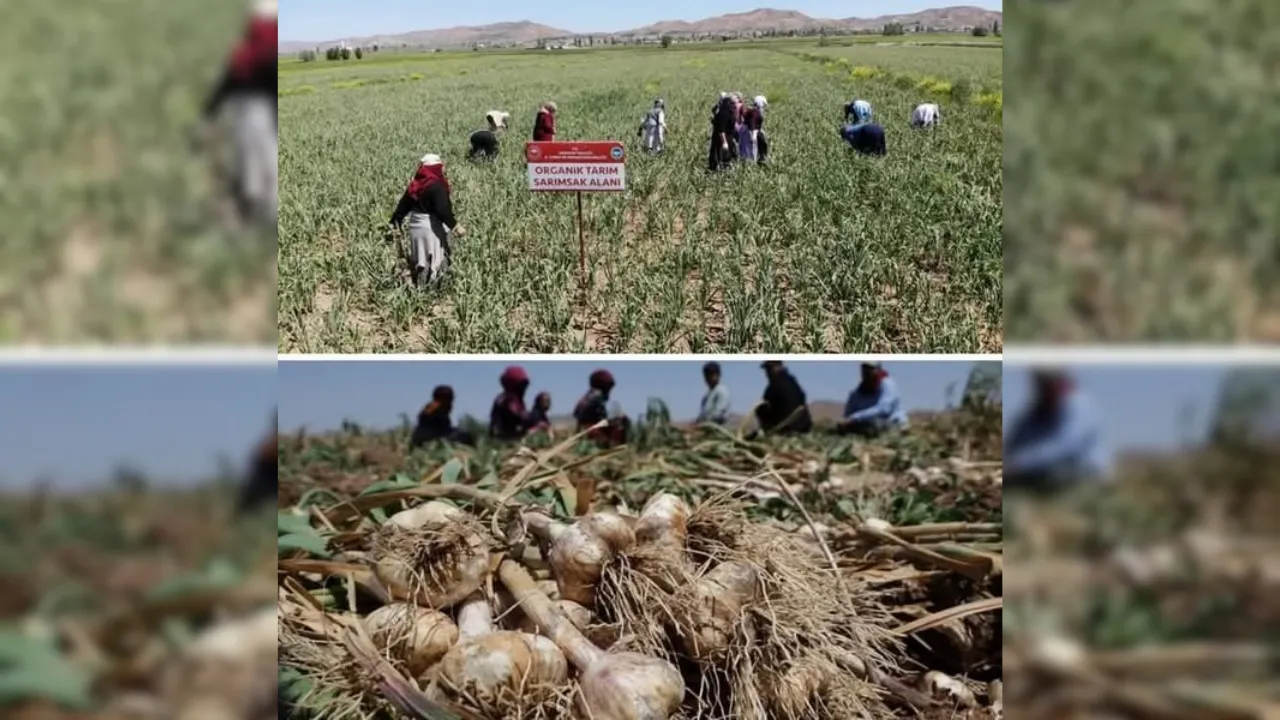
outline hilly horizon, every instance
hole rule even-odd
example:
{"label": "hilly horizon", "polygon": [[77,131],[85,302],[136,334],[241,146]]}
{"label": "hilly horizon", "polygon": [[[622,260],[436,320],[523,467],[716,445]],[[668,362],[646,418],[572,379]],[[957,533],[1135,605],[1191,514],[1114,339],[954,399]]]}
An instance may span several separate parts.
{"label": "hilly horizon", "polygon": [[360,47],[417,47],[429,49],[459,48],[474,45],[516,45],[552,39],[594,35],[627,37],[632,36],[719,34],[739,34],[761,32],[799,32],[827,29],[839,32],[863,32],[880,28],[891,22],[943,31],[960,32],[976,26],[988,26],[997,21],[1002,22],[1002,12],[971,6],[950,6],[909,13],[863,18],[814,18],[798,11],[762,8],[740,13],[732,13],[694,21],[666,20],[631,29],[615,31],[574,32],[526,20],[475,26],[465,26],[313,41],[280,41],[280,55],[315,48],[325,48],[344,44]]}

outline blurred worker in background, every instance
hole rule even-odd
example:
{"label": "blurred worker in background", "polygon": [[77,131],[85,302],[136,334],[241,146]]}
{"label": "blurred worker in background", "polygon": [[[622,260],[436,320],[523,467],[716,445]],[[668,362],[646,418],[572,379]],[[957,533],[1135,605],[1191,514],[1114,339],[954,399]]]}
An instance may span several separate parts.
{"label": "blurred worker in background", "polygon": [[606,426],[592,430],[588,434],[588,438],[608,447],[625,444],[630,425],[629,418],[620,412],[610,413],[609,401],[610,393],[616,384],[613,376],[608,370],[601,369],[593,372],[589,377],[589,389],[575,406],[574,417],[577,423],[577,431],[582,432],[603,421],[609,421]]}
{"label": "blurred worker in background", "polygon": [[499,136],[507,127],[509,114],[504,112],[492,110],[486,113],[486,128],[475,132],[470,137],[470,150],[467,157],[473,160],[478,157],[482,159],[495,159],[499,152]]}
{"label": "blurred worker in background", "polygon": [[528,420],[529,426],[529,434],[541,432],[546,434],[550,437],[554,437],[554,432],[551,423],[549,414],[551,409],[551,395],[547,392],[539,392],[535,398],[533,407],[529,414]]}
{"label": "blurred worker in background", "polygon": [[754,146],[754,157],[759,164],[764,164],[767,158],[769,148],[768,140],[763,128],[765,111],[767,104],[767,99],[763,96],[757,96],[752,100],[752,105],[746,112],[744,118],[744,124],[749,128],[751,141]]}
{"label": "blurred worker in background", "polygon": [[848,396],[837,432],[869,437],[876,437],[891,429],[899,429],[907,426],[908,420],[897,386],[880,363],[866,362],[861,364],[861,379],[859,384]]}
{"label": "blurred worker in background", "polygon": [[640,126],[638,135],[642,138],[643,147],[648,152],[657,154],[662,152],[665,148],[666,119],[665,110],[665,102],[661,99],[656,99],[651,107],[646,113]]}
{"label": "blurred worker in background", "polygon": [[766,361],[760,366],[765,371],[768,382],[761,402],[756,408],[755,413],[760,431],[771,434],[797,434],[809,432],[812,428],[812,419],[808,408],[806,395],[798,382],[781,361]]}
{"label": "blurred worker in background", "polygon": [[917,106],[913,111],[911,121],[911,126],[920,128],[933,127],[941,120],[941,114],[938,105],[931,103],[924,103]]}
{"label": "blurred worker in background", "polygon": [[1091,404],[1077,389],[1070,375],[1064,370],[1041,368],[1032,372],[1032,396],[1029,406],[1004,432],[1004,487],[1008,489],[1051,492],[1080,482],[1104,478],[1107,472],[1106,459],[1103,453],[1100,422]]}
{"label": "blurred worker in background", "polygon": [[433,441],[444,441],[468,445],[474,445],[474,438],[467,432],[453,426],[451,415],[455,398],[453,387],[446,385],[441,385],[434,388],[431,401],[418,413],[417,424],[411,437],[410,448],[415,449]]}
{"label": "blurred worker in background", "polygon": [[557,106],[555,102],[547,101],[540,107],[535,117],[532,140],[536,142],[554,141],[556,132],[556,124]]}
{"label": "blurred worker in background", "polygon": [[737,154],[737,111],[735,102],[729,94],[723,93],[712,117],[708,164],[709,170],[713,172],[727,168]]}
{"label": "blurred worker in background", "polygon": [[697,418],[697,423],[711,423],[721,425],[725,424],[728,420],[730,409],[730,394],[728,388],[721,382],[722,370],[720,364],[716,362],[708,362],[703,367],[702,372],[708,391],[702,400],[699,414]]}
{"label": "blurred worker in background", "polygon": [[276,429],[277,419],[273,418],[273,427],[268,437],[258,446],[253,455],[246,483],[242,487],[240,496],[237,503],[237,514],[241,515],[249,513],[268,501],[274,503],[278,495],[278,433]]}
{"label": "blurred worker in background", "polygon": [[428,154],[421,158],[418,168],[401,198],[388,224],[387,240],[394,239],[394,230],[401,227],[405,218],[409,218],[409,259],[414,286],[423,287],[439,280],[447,271],[451,253],[450,238],[456,231],[460,236],[461,232],[454,215],[451,188],[445,176],[443,163],[438,155]]}
{"label": "blurred worker in background", "polygon": [[242,217],[276,225],[278,221],[278,103],[277,89],[278,9],[276,0],[256,0],[243,36],[234,48],[223,75],[206,102],[203,114],[206,123],[213,121],[226,103],[232,110],[236,163],[232,192]]}
{"label": "blurred worker in background", "polygon": [[499,378],[501,391],[492,403],[489,430],[491,438],[507,441],[517,441],[523,438],[529,430],[530,422],[524,398],[531,381],[525,369],[519,366],[510,366],[505,369]]}

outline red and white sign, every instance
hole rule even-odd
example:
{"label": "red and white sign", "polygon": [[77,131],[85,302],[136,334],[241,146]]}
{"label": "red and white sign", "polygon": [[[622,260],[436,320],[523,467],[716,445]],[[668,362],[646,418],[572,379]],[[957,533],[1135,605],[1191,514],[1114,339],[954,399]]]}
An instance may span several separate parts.
{"label": "red and white sign", "polygon": [[625,190],[625,148],[620,141],[595,141],[573,142],[526,142],[525,152],[528,165],[529,188],[534,191],[551,192],[619,192]]}

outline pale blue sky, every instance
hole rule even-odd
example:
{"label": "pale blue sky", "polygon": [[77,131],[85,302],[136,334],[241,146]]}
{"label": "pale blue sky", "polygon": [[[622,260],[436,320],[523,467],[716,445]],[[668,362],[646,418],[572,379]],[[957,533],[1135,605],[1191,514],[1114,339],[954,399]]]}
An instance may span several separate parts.
{"label": "pale blue sky", "polygon": [[28,486],[42,474],[59,485],[77,486],[101,482],[121,463],[140,468],[160,481],[177,482],[206,479],[217,470],[219,457],[227,457],[238,466],[246,462],[253,447],[269,429],[275,404],[276,368],[274,361],[262,365],[154,367],[0,366],[0,487]]}
{"label": "pale blue sky", "polygon": [[[452,384],[456,394],[455,421],[468,413],[487,422],[490,405],[499,391],[498,378],[507,362],[425,360],[393,363],[352,361],[280,362],[279,375],[280,427],[289,430],[304,426],[316,431],[338,428],[344,419],[377,429],[396,425],[402,412],[412,418],[429,399],[435,384]],[[633,418],[643,413],[651,396],[665,400],[676,420],[693,419],[706,388],[701,375],[702,360],[647,361],[613,361],[602,365],[588,361],[538,360],[521,363],[531,376],[530,399],[540,390],[552,393],[554,415],[568,414],[586,388],[588,374],[602,366],[613,372],[618,385],[611,397]],[[886,368],[897,381],[908,409],[942,408],[946,403],[949,385],[961,392],[973,364],[966,362],[923,361],[887,363]],[[799,361],[788,364],[811,400],[843,400],[858,381],[858,361]],[[722,362],[724,383],[730,390],[734,412],[747,412],[761,396],[765,377],[758,361]]]}
{"label": "pale blue sky", "polygon": [[872,17],[954,5],[970,5],[996,10],[1002,10],[1002,0],[967,0],[949,3],[945,0],[703,0],[695,3],[678,0],[650,0],[638,3],[586,2],[582,0],[545,0],[536,4],[511,0],[443,3],[408,0],[283,0],[280,4],[280,40],[318,42],[332,39],[527,20],[574,32],[604,32],[628,30],[662,20],[697,20],[729,13],[743,12],[765,7],[782,10],[794,10],[821,18]]}
{"label": "pale blue sky", "polygon": [[[1204,438],[1228,368],[1217,366],[1182,366],[1086,365],[1072,368],[1078,388],[1089,396],[1102,418],[1107,444],[1115,450],[1140,449],[1169,449]],[[1004,415],[1006,422],[1024,408],[1029,396],[1029,372],[1027,367],[1005,362],[1003,371]],[[1189,425],[1185,411],[1188,407],[1195,411]]]}

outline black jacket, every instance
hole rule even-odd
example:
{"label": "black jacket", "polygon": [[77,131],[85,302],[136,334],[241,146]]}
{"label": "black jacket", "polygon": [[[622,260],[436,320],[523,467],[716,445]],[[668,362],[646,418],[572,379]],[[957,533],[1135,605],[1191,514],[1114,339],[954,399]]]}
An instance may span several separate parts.
{"label": "black jacket", "polygon": [[406,191],[400,200],[390,221],[393,226],[400,226],[407,215],[411,212],[423,213],[432,215],[439,219],[445,226],[451,229],[457,226],[454,214],[450,191],[441,183],[435,183],[424,189],[417,200],[411,197]]}
{"label": "black jacket", "polygon": [[[807,399],[805,393],[791,373],[784,369],[771,378],[763,396],[764,404],[757,408],[756,415],[761,431],[782,433],[800,433],[809,432],[812,428],[812,420],[806,403]],[[782,422],[788,422],[784,427],[779,427]]]}

